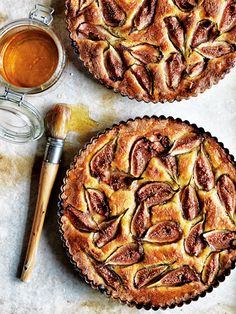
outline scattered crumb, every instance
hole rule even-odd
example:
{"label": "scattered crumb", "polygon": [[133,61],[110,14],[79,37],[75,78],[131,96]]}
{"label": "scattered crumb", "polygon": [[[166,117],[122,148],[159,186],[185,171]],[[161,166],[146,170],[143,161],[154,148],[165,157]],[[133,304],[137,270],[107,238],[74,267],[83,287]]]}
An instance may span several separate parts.
{"label": "scattered crumb", "polygon": [[7,15],[0,13],[0,23],[3,23],[7,21],[8,17]]}
{"label": "scattered crumb", "polygon": [[34,157],[30,156],[14,156],[2,155],[1,153],[0,158],[0,174],[1,172],[0,181],[0,186],[14,186],[23,181],[30,178],[31,174],[34,160]]}

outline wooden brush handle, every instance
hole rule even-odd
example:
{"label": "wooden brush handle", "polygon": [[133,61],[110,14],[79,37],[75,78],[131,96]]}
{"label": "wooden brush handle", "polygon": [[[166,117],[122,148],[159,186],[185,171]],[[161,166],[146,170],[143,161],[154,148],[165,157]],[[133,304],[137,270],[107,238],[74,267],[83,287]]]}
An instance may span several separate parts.
{"label": "wooden brush handle", "polygon": [[23,268],[21,276],[21,280],[25,282],[29,280],[31,274],[34,266],[38,246],[41,234],[46,212],[50,196],[55,180],[58,170],[60,164],[54,164],[48,163],[44,161],[42,167],[40,175],[39,188],[38,196],[37,201],[35,213],[32,227],[29,241],[25,259]]}

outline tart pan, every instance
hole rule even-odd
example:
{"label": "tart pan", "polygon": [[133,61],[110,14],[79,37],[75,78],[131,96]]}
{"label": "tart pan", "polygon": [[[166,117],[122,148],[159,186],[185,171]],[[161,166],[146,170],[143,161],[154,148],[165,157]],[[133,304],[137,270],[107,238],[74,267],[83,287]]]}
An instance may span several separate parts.
{"label": "tart pan", "polygon": [[61,193],[59,197],[58,210],[57,214],[58,216],[58,220],[60,237],[65,248],[68,257],[70,262],[74,267],[74,268],[84,280],[87,283],[93,288],[99,291],[104,294],[108,297],[115,299],[121,303],[126,304],[129,306],[134,306],[138,309],[143,308],[147,310],[151,309],[154,310],[162,309],[173,308],[177,306],[180,307],[184,304],[188,304],[192,301],[195,301],[204,296],[218,286],[220,282],[224,281],[226,277],[230,275],[231,270],[235,268],[236,261],[231,259],[230,262],[227,262],[227,266],[225,269],[207,289],[195,296],[186,300],[175,303],[162,306],[155,306],[148,302],[146,303],[131,301],[124,300],[118,297],[112,296],[108,289],[102,285],[96,285],[93,281],[89,279],[87,275],[78,267],[71,254],[67,243],[64,237],[63,225],[62,221],[62,217],[64,213],[63,202],[62,194],[64,193],[64,189],[68,175],[73,168],[81,154],[84,151],[95,141],[102,135],[111,130],[121,125],[125,125],[129,122],[131,122],[142,119],[153,119],[164,120],[169,119],[167,120],[178,122],[182,122],[192,127],[200,133],[203,133],[208,136],[212,138],[223,150],[227,155],[228,160],[236,167],[236,164],[233,156],[229,152],[229,150],[224,147],[223,143],[219,142],[217,138],[212,136],[209,132],[205,132],[203,128],[199,128],[196,124],[192,124],[188,121],[184,121],[178,118],[169,117],[161,116],[160,117],[154,116],[145,116],[142,118],[138,117],[134,119],[130,119],[125,122],[123,121],[117,124],[115,124],[110,128],[105,129],[104,131],[99,133],[94,137],[83,147],[75,157],[73,162],[71,163],[70,168],[66,173],[61,189]]}
{"label": "tart pan", "polygon": [[[235,12],[235,6],[233,0],[224,7],[220,1],[215,1],[212,5],[206,1],[188,10],[179,7],[177,3],[184,3],[181,1],[143,1],[139,11],[142,15],[153,13],[153,17],[144,29],[137,29],[133,31],[130,25],[130,21],[140,7],[136,2],[129,6],[123,1],[124,8],[127,12],[127,20],[121,25],[112,26],[106,19],[112,16],[117,5],[115,0],[110,1],[104,0],[95,1],[87,0],[79,1],[66,0],[66,16],[67,26],[75,52],[79,54],[79,58],[91,74],[103,84],[124,96],[141,101],[157,103],[179,101],[199,94],[217,84],[234,65],[236,60],[235,47],[235,20],[233,16]],[[183,1],[190,5],[198,1]],[[142,21],[146,18],[142,16]]]}

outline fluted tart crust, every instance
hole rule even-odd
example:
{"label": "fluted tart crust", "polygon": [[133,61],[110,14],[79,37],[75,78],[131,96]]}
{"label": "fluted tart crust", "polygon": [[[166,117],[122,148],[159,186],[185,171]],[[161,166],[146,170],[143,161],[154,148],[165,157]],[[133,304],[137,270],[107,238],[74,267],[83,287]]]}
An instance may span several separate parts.
{"label": "fluted tart crust", "polygon": [[227,151],[208,133],[194,125],[171,118],[144,117],[119,124],[94,139],[76,158],[66,176],[62,190],[60,218],[62,236],[70,256],[76,266],[92,285],[101,289],[114,298],[132,304],[154,308],[172,306],[194,299],[217,284],[233,265],[236,259],[235,191],[236,175],[236,167]]}
{"label": "fluted tart crust", "polygon": [[81,59],[92,74],[107,86],[124,95],[144,101],[161,102],[177,100],[194,96],[215,84],[224,76],[235,63],[236,55],[235,51],[236,37],[236,0],[208,0],[202,1],[190,0],[78,0],[66,0],[66,16],[71,39],[79,53]]}

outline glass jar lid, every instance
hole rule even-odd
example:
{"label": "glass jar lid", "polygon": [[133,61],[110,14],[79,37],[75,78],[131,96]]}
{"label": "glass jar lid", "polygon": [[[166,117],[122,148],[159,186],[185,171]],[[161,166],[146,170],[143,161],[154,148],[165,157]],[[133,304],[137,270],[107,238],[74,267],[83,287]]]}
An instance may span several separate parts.
{"label": "glass jar lid", "polygon": [[29,141],[38,139],[42,135],[44,130],[44,126],[43,119],[38,111],[29,103],[24,100],[24,96],[9,90],[6,90],[4,94],[0,96],[0,137],[8,141],[16,143],[24,143]]}

